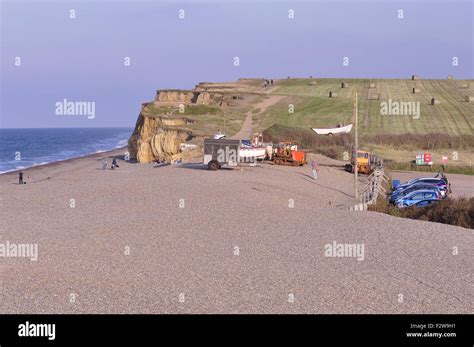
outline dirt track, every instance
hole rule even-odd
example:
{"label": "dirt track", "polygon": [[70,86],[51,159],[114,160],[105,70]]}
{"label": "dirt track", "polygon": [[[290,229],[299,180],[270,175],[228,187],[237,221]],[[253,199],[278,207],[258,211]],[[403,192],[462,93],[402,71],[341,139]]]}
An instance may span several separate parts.
{"label": "dirt track", "polygon": [[255,109],[261,109],[257,114],[264,112],[267,108],[271,106],[281,100],[284,96],[271,95],[259,103],[254,105],[254,109],[246,113],[246,117],[239,132],[230,138],[235,139],[250,139],[252,135],[253,124],[252,121],[252,115],[253,117],[252,111]]}

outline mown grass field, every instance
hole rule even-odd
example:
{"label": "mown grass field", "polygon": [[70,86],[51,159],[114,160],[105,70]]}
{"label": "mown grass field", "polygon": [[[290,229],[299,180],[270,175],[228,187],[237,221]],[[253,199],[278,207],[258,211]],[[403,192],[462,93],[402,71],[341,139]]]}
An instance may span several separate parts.
{"label": "mown grass field", "polygon": [[[474,135],[474,102],[465,102],[465,95],[474,95],[474,81],[458,80],[418,80],[374,79],[289,79],[277,81],[276,85],[270,93],[290,96],[278,105],[271,108],[261,116],[257,126],[261,129],[267,128],[269,124],[275,123],[295,127],[319,127],[332,126],[342,122],[349,123],[353,122],[353,106],[354,94],[358,92],[359,102],[359,128],[360,134],[399,134],[412,133],[416,134],[439,133],[458,135],[464,134],[469,135]],[[381,103],[390,99],[394,101],[411,102],[420,102],[420,117],[416,119],[410,115],[381,115]],[[294,104],[294,114],[288,113],[288,104]],[[337,92],[337,97],[329,99],[329,91]],[[434,105],[430,104],[433,97],[441,103]],[[412,88],[419,89],[419,93],[413,94]],[[378,95],[380,100],[367,100]],[[344,88],[340,88],[342,81],[348,85]],[[468,84],[470,88],[463,88],[463,84]],[[369,88],[370,84],[374,84],[375,88]]]}

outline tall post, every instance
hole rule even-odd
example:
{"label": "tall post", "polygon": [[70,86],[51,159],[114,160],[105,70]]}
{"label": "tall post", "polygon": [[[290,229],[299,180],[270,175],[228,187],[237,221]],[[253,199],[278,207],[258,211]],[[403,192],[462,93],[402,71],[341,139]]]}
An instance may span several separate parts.
{"label": "tall post", "polygon": [[354,153],[355,157],[354,174],[354,195],[357,200],[358,198],[358,95],[359,94],[355,93],[354,107],[355,119],[355,144]]}

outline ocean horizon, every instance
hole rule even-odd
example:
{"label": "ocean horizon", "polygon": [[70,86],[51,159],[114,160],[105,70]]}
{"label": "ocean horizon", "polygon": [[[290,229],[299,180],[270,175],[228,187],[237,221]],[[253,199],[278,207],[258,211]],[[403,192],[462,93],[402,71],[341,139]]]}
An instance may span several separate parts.
{"label": "ocean horizon", "polygon": [[84,156],[96,153],[104,152],[126,146],[133,128],[123,127],[105,127],[103,128],[8,128],[0,129],[0,174],[18,170]]}

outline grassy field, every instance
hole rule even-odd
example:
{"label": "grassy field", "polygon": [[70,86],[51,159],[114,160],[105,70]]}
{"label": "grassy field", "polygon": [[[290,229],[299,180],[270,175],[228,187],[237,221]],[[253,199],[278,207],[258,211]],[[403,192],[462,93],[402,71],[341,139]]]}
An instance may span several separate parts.
{"label": "grassy field", "polygon": [[[465,96],[474,94],[470,88],[463,88],[463,84],[471,84],[473,81],[441,80],[409,80],[349,79],[289,79],[278,81],[271,93],[290,96],[284,102],[268,110],[258,124],[262,129],[273,123],[296,127],[321,127],[335,125],[342,122],[349,123],[353,121],[353,99],[356,91],[359,95],[359,128],[360,134],[401,134],[410,133],[414,134],[441,133],[457,135],[465,134],[470,135],[474,134],[474,102],[465,102]],[[420,117],[416,119],[409,115],[381,115],[381,102],[390,100],[395,101],[420,103]],[[289,103],[294,104],[294,114],[288,114],[288,108]],[[337,92],[337,97],[329,99],[329,91]],[[441,103],[434,105],[430,104],[433,97]],[[341,82],[346,82],[347,87],[341,88]],[[419,89],[418,93],[412,94],[413,88]],[[378,95],[379,100],[369,100]],[[370,84],[374,84],[374,88],[369,88]]]}
{"label": "grassy field", "polygon": [[259,95],[246,94],[243,101],[236,101],[236,105],[222,107],[218,106],[202,105],[185,105],[182,112],[180,112],[179,106],[156,106],[154,102],[147,103],[142,110],[142,114],[148,117],[160,117],[166,119],[171,119],[184,118],[191,122],[185,125],[168,125],[165,127],[191,131],[196,137],[209,137],[219,131],[225,132],[230,135],[237,133],[240,129],[245,118],[247,112],[255,110],[252,105],[259,102],[263,97]]}
{"label": "grassy field", "polygon": [[[353,107],[355,93],[358,92],[359,116],[359,136],[361,146],[391,161],[406,163],[413,161],[417,153],[425,151],[432,153],[436,162],[440,163],[443,155],[450,157],[450,166],[471,166],[474,161],[474,102],[466,102],[465,95],[474,95],[474,84],[472,80],[346,79],[312,79],[294,79],[278,80],[268,93],[286,96],[282,100],[254,118],[254,127],[260,131],[266,131],[273,139],[277,139],[279,131],[285,137],[292,136],[298,141],[325,154],[332,154],[338,157],[344,150],[342,141],[346,146],[354,141],[351,138],[329,143],[311,139],[319,136],[311,132],[310,127],[330,127],[354,122]],[[387,115],[382,113],[382,102],[419,103],[419,118],[416,114],[402,115]],[[453,152],[458,152],[458,159],[452,162]],[[337,93],[337,97],[329,98],[329,91]],[[437,99],[437,104],[431,105],[431,98]],[[451,168],[456,171],[465,169]],[[413,88],[418,89],[414,95]],[[343,81],[346,87],[341,87]]]}

